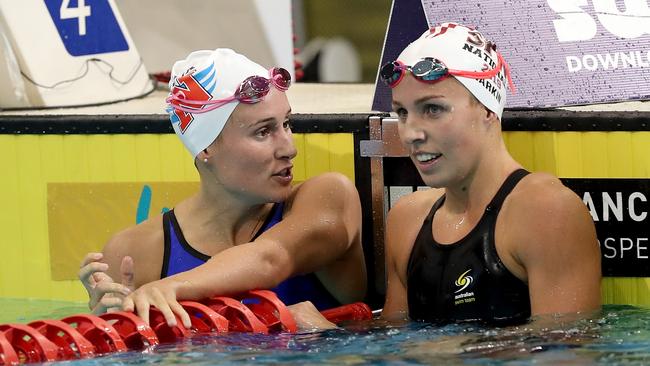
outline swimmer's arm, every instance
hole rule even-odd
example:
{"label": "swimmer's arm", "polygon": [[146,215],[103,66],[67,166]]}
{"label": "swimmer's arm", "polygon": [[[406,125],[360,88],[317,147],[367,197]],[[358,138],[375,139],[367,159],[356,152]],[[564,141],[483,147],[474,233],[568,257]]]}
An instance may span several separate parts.
{"label": "swimmer's arm", "polygon": [[397,269],[395,268],[394,259],[387,254],[386,261],[387,280],[386,289],[386,299],[381,314],[381,318],[385,320],[404,320],[408,318],[408,314],[407,293],[405,285],[397,274]]}
{"label": "swimmer's arm", "polygon": [[[160,281],[169,281],[176,289],[176,299],[200,299],[215,295],[230,294],[257,288],[273,288],[290,276],[313,272],[335,261],[349,250],[354,242],[358,242],[361,224],[361,210],[357,190],[347,178],[339,174],[329,173],[308,180],[299,187],[289,212],[280,222],[264,233],[254,242],[240,245],[227,249],[213,256],[207,263],[192,270],[175,275]],[[365,292],[365,268],[360,268],[358,278],[350,278],[347,286],[353,286],[361,299]]]}
{"label": "swimmer's arm", "polygon": [[119,255],[119,235],[115,235],[105,247],[103,253],[88,253],[82,263],[78,273],[78,277],[88,293],[89,298],[88,305],[90,310],[95,314],[100,314],[110,310],[121,307],[123,297],[127,295],[134,289],[133,280],[133,262],[131,257],[127,255]]}
{"label": "swimmer's arm", "polygon": [[[414,219],[412,214],[416,213],[414,196],[401,198],[397,203],[389,212],[387,218],[385,236],[385,263],[387,283],[385,303],[381,314],[381,318],[389,321],[404,320],[408,319],[408,308],[406,278],[406,271],[411,248],[416,236],[417,228],[413,223],[418,223],[419,219]],[[411,243],[411,245],[403,245],[407,243]]]}
{"label": "swimmer's arm", "polygon": [[121,262],[123,257],[132,255],[128,250],[131,241],[128,234],[121,232],[113,236],[105,245],[102,251],[102,262],[108,265],[108,268],[106,272],[112,279],[119,279],[120,275],[119,271]]}
{"label": "swimmer's arm", "polygon": [[106,243],[102,251],[103,257],[102,262],[108,264],[108,274],[117,281],[124,277],[125,273],[121,269],[122,263],[125,257],[131,257],[133,262],[130,275],[132,278],[131,282],[135,289],[144,284],[160,279],[160,274],[162,263],[163,250],[162,245],[164,241],[162,226],[162,217],[158,216],[138,225],[131,227],[116,234]]}
{"label": "swimmer's arm", "polygon": [[518,223],[522,223],[519,242],[526,245],[520,245],[517,256],[525,268],[527,275],[531,301],[531,315],[558,313],[592,312],[600,308],[601,255],[592,219],[579,197],[556,180],[555,183],[537,188],[536,197],[532,198],[528,207],[520,212],[522,216]]}

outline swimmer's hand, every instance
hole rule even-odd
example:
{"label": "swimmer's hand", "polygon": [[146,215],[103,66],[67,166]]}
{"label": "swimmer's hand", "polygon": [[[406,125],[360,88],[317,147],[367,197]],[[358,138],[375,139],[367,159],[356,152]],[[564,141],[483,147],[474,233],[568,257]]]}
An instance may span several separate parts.
{"label": "swimmer's hand", "polygon": [[291,313],[297,325],[300,330],[320,330],[337,328],[336,324],[329,321],[322,315],[310,301],[303,302],[288,306],[288,309]]}
{"label": "swimmer's hand", "polygon": [[149,325],[149,310],[152,305],[161,311],[168,326],[172,327],[177,325],[176,315],[182,321],[182,325],[186,328],[191,328],[191,323],[189,315],[179,303],[177,299],[177,291],[180,283],[171,277],[168,277],[163,279],[148,283],[140,287],[125,298],[122,304],[122,310],[127,311],[137,311],[137,315]]}
{"label": "swimmer's hand", "polygon": [[134,287],[133,282],[133,261],[131,257],[127,256],[123,258],[120,269],[122,276],[121,283],[116,283],[106,272],[108,269],[108,264],[100,262],[103,257],[103,253],[88,253],[82,262],[78,273],[78,277],[85,288],[89,296],[88,306],[92,313],[96,315],[111,311],[119,310],[126,295],[130,294]]}

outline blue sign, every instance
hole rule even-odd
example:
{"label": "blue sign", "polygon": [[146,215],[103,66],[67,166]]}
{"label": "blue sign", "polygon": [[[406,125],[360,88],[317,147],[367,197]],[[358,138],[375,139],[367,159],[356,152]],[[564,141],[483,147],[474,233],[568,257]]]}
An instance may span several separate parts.
{"label": "blue sign", "polygon": [[[138,203],[136,213],[136,224],[139,224],[149,218],[149,212],[151,204],[152,194],[152,190],[150,186],[145,184],[143,187]],[[162,207],[161,214],[171,210],[167,207]]]}
{"label": "blue sign", "polygon": [[79,56],[124,51],[130,49],[108,0],[44,0],[66,50],[73,56]]}

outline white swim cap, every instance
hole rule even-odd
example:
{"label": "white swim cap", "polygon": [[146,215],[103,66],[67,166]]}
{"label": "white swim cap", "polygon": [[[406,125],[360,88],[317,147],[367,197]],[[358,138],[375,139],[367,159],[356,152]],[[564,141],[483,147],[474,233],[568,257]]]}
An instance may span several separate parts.
{"label": "white swim cap", "polygon": [[471,28],[455,23],[442,23],[441,25],[431,28],[404,49],[397,59],[405,65],[412,66],[424,58],[434,58],[440,60],[450,70],[477,72],[492,70],[501,62],[501,70],[497,75],[489,79],[479,79],[461,76],[450,73],[472,93],[480,103],[492,111],[501,119],[506,99],[506,84],[510,82],[509,70],[506,63],[496,50],[494,43],[485,39],[479,32]]}
{"label": "white swim cap", "polygon": [[[217,49],[192,52],[186,59],[178,61],[173,65],[169,84],[170,94],[176,94],[180,91],[186,99],[197,101],[219,100],[232,97],[242,81],[251,76],[269,77],[269,70],[230,49]],[[224,128],[225,124],[235,108],[239,103],[236,99],[219,107],[204,113],[192,113],[174,108],[169,104],[167,108],[173,128],[191,154],[195,157],[212,143]],[[189,104],[193,108],[201,109],[205,106]]]}

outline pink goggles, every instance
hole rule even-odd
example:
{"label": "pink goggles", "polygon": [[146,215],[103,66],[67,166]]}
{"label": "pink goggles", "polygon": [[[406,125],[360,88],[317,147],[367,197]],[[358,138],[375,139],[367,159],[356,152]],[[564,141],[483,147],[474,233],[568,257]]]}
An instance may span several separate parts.
{"label": "pink goggles", "polygon": [[251,76],[242,81],[233,95],[226,98],[214,100],[197,100],[187,99],[182,90],[170,94],[165,101],[173,108],[188,113],[205,113],[211,111],[231,102],[236,101],[248,104],[253,104],[262,100],[269,93],[271,84],[281,91],[287,91],[291,84],[291,75],[285,68],[275,68],[269,69],[269,79],[257,75]]}

